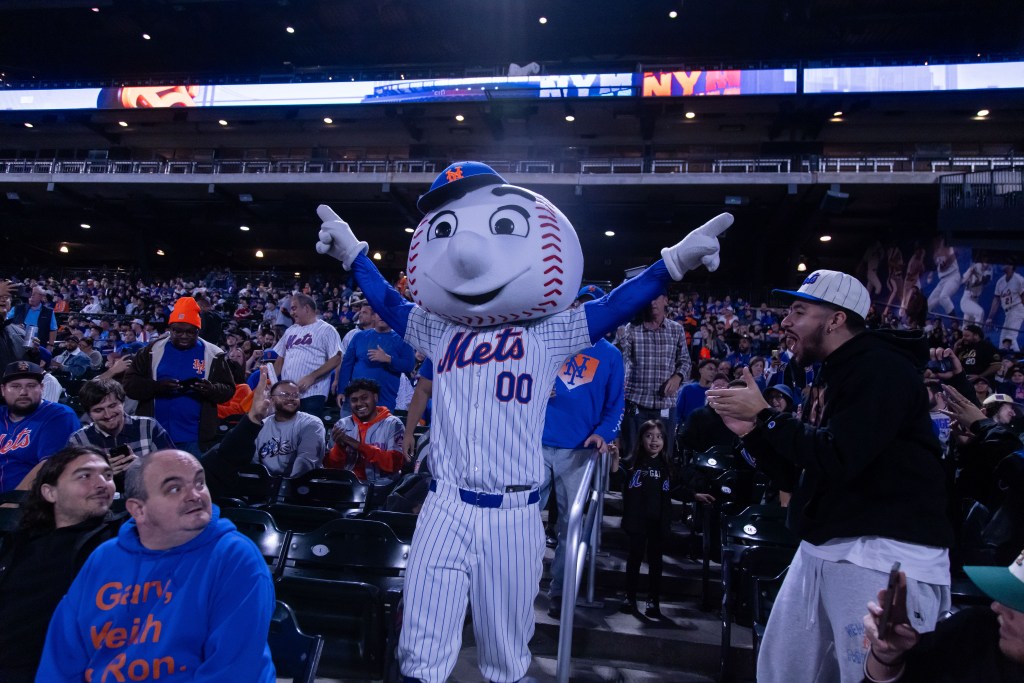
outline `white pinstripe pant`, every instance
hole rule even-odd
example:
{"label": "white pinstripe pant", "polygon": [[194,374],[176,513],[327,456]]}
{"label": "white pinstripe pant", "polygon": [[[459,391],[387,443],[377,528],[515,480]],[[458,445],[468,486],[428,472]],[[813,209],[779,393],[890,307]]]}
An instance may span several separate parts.
{"label": "white pinstripe pant", "polygon": [[[414,535],[405,584],[403,623],[398,652],[402,675],[429,683],[444,683],[457,662],[468,597],[473,607],[473,625],[480,671],[490,682],[511,683],[524,677],[531,661],[528,645],[535,628],[534,600],[538,592],[544,549],[544,536],[539,507],[535,504],[511,508],[480,508],[461,501],[455,488],[443,485],[426,497]],[[525,501],[526,492],[511,495]]]}

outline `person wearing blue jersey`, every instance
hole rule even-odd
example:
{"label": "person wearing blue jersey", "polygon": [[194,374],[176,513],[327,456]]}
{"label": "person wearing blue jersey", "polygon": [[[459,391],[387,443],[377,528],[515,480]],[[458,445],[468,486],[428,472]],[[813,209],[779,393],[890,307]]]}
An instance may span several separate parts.
{"label": "person wearing blue jersey", "polygon": [[705,394],[718,372],[719,361],[711,358],[701,359],[698,365],[698,378],[683,385],[679,392],[677,399],[677,417],[680,425],[685,425],[687,419],[692,412],[706,405],[706,399]]}
{"label": "person wearing blue jersey", "polygon": [[[618,435],[624,409],[624,368],[621,352],[605,339],[600,339],[595,345],[568,358],[556,378],[552,395],[548,401],[542,438],[544,461],[544,480],[540,488],[540,509],[545,509],[550,491],[554,488],[557,504],[557,544],[550,570],[552,579],[547,592],[551,602],[549,616],[560,619],[565,562],[566,536],[571,505],[581,484],[585,467],[594,450],[605,452]],[[604,297],[606,293],[594,284],[581,288],[573,305],[577,307],[588,301]]]}
{"label": "person wearing blue jersey", "polygon": [[266,638],[276,601],[271,576],[259,549],[212,505],[203,467],[188,452],[167,449],[137,460],[126,474],[127,509],[132,518],[122,526],[116,538],[106,542],[92,553],[58,606],[49,627],[36,681],[42,683],[141,680],[236,681],[275,683],[276,675]]}
{"label": "person wearing blue jersey", "polygon": [[182,297],[176,301],[168,321],[168,335],[155,341],[134,356],[133,361],[122,382],[127,396],[138,401],[137,414],[155,418],[166,429],[177,448],[199,455],[215,443],[219,424],[216,406],[229,400],[234,392],[235,382],[225,354],[219,347],[198,337],[201,324],[198,304],[190,297]]}
{"label": "person wearing blue jersey", "polygon": [[354,336],[345,351],[338,374],[338,396],[342,396],[344,387],[356,379],[371,379],[380,386],[379,405],[394,411],[402,373],[413,371],[416,365],[415,352],[369,305],[364,305],[360,315],[366,315],[369,322],[368,327]]}
{"label": "person wearing blue jersey", "polygon": [[16,488],[29,473],[43,460],[59,450],[67,443],[69,436],[80,428],[80,422],[73,410],[67,406],[42,400],[43,372],[39,365],[26,361],[14,361],[5,367],[2,382],[2,392],[6,405],[0,406],[0,492],[5,492]]}

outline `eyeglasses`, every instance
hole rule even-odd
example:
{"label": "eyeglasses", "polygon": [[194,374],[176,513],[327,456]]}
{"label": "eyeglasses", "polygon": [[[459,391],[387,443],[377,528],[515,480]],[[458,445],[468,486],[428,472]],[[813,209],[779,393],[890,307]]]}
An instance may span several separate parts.
{"label": "eyeglasses", "polygon": [[272,394],[273,397],[290,398],[292,399],[300,397],[300,394],[296,392],[295,393],[291,392],[280,392]]}

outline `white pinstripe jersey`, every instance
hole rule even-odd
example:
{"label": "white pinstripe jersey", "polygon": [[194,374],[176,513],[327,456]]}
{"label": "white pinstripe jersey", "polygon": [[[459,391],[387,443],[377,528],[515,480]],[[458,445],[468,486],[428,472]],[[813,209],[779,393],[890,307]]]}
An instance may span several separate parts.
{"label": "white pinstripe jersey", "polygon": [[[312,323],[304,326],[297,324],[290,326],[274,348],[276,352],[284,357],[280,379],[286,379],[295,382],[322,366],[325,362],[340,352],[340,336],[335,328],[326,322],[318,319]],[[328,396],[330,389],[331,374],[329,372],[302,394],[303,398],[314,396]]]}
{"label": "white pinstripe jersey", "polygon": [[470,327],[458,325],[416,306],[409,316],[404,340],[434,360],[431,468],[435,477],[465,489],[502,494],[506,486],[529,485],[536,488],[542,480],[543,461],[541,443],[546,406],[554,380],[566,357],[592,345],[583,307],[568,310],[531,323],[515,326]]}

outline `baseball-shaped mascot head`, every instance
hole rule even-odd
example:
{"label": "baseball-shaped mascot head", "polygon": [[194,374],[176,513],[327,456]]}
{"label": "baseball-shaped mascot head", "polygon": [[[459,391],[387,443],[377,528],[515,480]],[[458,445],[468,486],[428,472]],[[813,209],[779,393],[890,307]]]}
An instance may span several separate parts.
{"label": "baseball-shaped mascot head", "polygon": [[453,321],[476,327],[540,318],[569,308],[581,283],[583,259],[579,240],[569,220],[547,199],[527,189],[509,184],[491,168],[479,162],[456,162],[444,170],[417,203],[425,215],[412,236],[407,267],[410,291],[416,303],[429,311]]}

